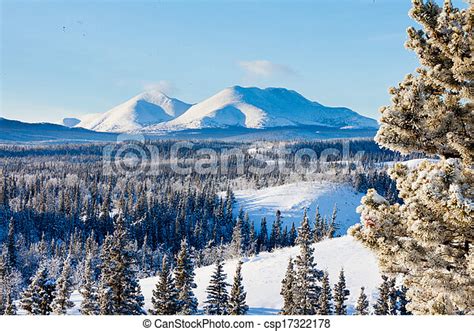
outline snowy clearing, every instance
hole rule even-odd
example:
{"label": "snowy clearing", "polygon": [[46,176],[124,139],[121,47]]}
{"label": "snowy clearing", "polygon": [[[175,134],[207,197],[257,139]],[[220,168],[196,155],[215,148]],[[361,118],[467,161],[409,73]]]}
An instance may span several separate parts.
{"label": "snowy clearing", "polygon": [[259,229],[261,218],[267,217],[267,226],[270,230],[275,217],[276,211],[280,210],[282,214],[283,227],[287,225],[289,229],[294,221],[297,227],[303,216],[304,210],[306,207],[309,219],[314,220],[315,212],[318,205],[322,216],[330,217],[335,203],[338,209],[337,222],[339,226],[338,234],[344,235],[349,227],[359,221],[359,216],[356,212],[363,194],[355,191],[351,186],[334,182],[324,181],[317,182],[299,182],[260,189],[252,189],[238,190],[234,191],[237,202],[235,209],[237,212],[241,207],[249,214],[250,218],[255,224],[257,229]]}
{"label": "snowy clearing", "polygon": [[[345,236],[323,241],[314,245],[315,249],[315,259],[320,269],[329,271],[331,285],[337,281],[340,269],[344,268],[348,288],[351,292],[348,301],[349,313],[351,313],[360,291],[361,286],[366,287],[366,292],[372,305],[375,298],[380,279],[376,258],[371,252],[349,236]],[[299,246],[276,250],[270,253],[266,252],[250,258],[246,258],[242,267],[242,272],[245,290],[247,291],[247,303],[250,307],[249,314],[262,315],[278,313],[282,305],[282,299],[280,295],[281,281],[284,276],[289,258],[297,255],[299,251]],[[201,310],[207,297],[205,291],[215,267],[212,265],[195,269],[196,275],[195,279],[197,286],[194,292],[199,302],[199,306]],[[152,292],[157,282],[157,277],[151,277],[140,280],[141,287],[145,298],[145,309],[150,308]],[[232,283],[237,260],[230,260],[225,263],[224,269],[227,275],[227,283]],[[76,290],[71,297],[76,306],[67,313],[77,314],[81,298]]]}

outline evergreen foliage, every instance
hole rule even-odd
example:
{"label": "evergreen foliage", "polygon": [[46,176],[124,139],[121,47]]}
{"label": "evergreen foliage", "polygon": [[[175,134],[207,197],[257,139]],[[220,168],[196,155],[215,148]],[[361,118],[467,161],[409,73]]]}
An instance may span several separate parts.
{"label": "evergreen foliage", "polygon": [[232,287],[229,300],[229,315],[245,315],[247,312],[249,307],[246,303],[246,293],[243,286],[243,279],[241,274],[241,270],[243,262],[240,260],[238,261],[236,270]]}
{"label": "evergreen foliage", "polygon": [[207,295],[207,299],[205,302],[204,310],[207,315],[229,315],[229,298],[227,288],[229,285],[226,281],[227,277],[223,270],[223,263],[221,259],[217,259],[215,266],[215,271],[212,275],[209,285],[206,290]]}

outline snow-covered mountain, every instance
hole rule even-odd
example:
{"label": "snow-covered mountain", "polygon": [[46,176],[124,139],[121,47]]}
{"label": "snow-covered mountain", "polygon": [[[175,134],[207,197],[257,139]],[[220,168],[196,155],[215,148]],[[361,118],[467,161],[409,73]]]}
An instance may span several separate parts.
{"label": "snow-covered mountain", "polygon": [[172,131],[176,130],[231,127],[253,128],[257,129],[279,127],[308,126],[308,125],[323,126],[338,128],[377,128],[377,121],[363,116],[347,108],[341,107],[327,107],[307,99],[295,91],[282,88],[270,88],[262,89],[254,87],[245,87],[235,86],[226,89],[207,99],[194,105],[181,115],[171,121],[145,127],[143,131],[150,132],[167,130]]}
{"label": "snow-covered mountain", "polygon": [[127,132],[141,129],[146,126],[168,121],[182,114],[192,106],[177,99],[171,98],[159,91],[150,91],[144,92],[117,106],[104,113],[92,114],[83,115],[77,118],[68,118],[63,120],[64,125],[72,124],[76,120],[80,121],[72,126],[85,128],[96,131],[117,132]]}

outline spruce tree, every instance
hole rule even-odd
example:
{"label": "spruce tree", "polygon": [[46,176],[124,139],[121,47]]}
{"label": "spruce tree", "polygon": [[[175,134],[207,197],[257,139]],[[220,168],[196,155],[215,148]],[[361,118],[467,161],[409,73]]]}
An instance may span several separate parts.
{"label": "spruce tree", "polygon": [[242,219],[242,228],[241,232],[242,236],[242,250],[245,255],[248,255],[252,245],[250,237],[250,221],[248,213],[243,213],[243,218],[239,217],[238,218],[238,219]]}
{"label": "spruce tree", "polygon": [[252,221],[250,225],[249,236],[249,244],[248,253],[249,255],[258,254],[258,238],[255,229],[254,223]]}
{"label": "spruce tree", "polygon": [[113,281],[112,262],[110,257],[110,253],[112,242],[112,236],[106,236],[102,245],[100,256],[101,260],[101,267],[100,265],[101,272],[99,282],[98,291],[98,295],[99,315],[114,315],[114,310],[112,298],[112,290],[111,285]]}
{"label": "spruce tree", "polygon": [[74,303],[70,299],[71,294],[73,290],[73,286],[70,255],[64,261],[62,270],[60,276],[57,281],[56,285],[56,289],[54,293],[54,300],[52,306],[53,313],[59,315],[63,315],[67,313],[67,309],[74,307]]}
{"label": "spruce tree", "polygon": [[297,242],[300,248],[300,253],[295,259],[295,264],[296,268],[295,273],[295,295],[294,297],[296,310],[294,314],[303,315],[313,315],[317,312],[318,306],[318,301],[321,289],[318,283],[321,279],[323,275],[322,271],[317,269],[314,259],[314,248],[312,247],[313,239],[312,232],[305,210],[302,223],[298,231],[298,235]]}
{"label": "spruce tree", "polygon": [[345,277],[343,269],[341,269],[339,277],[338,283],[335,284],[334,288],[335,314],[338,315],[346,315],[347,313],[347,307],[345,303],[350,293],[351,292],[347,289],[346,284]]}
{"label": "spruce tree", "polygon": [[6,294],[6,305],[4,314],[7,315],[16,315],[17,313],[17,309],[16,305],[13,300],[12,297],[11,289],[9,287]]}
{"label": "spruce tree", "polygon": [[338,205],[334,204],[333,210],[328,228],[327,233],[327,237],[330,238],[334,238],[338,229],[338,226],[336,222],[337,216],[337,206]]}
{"label": "spruce tree", "polygon": [[413,0],[410,16],[421,25],[421,29],[411,27],[407,30],[408,38],[405,46],[417,54],[420,64],[415,73],[407,75],[399,85],[390,89],[391,105],[381,108],[380,127],[375,138],[379,145],[404,154],[422,153],[430,157],[438,157],[439,161],[426,160],[412,167],[397,163],[389,172],[391,179],[395,181],[402,203],[392,203],[378,194],[375,189],[370,189],[358,209],[361,215],[361,223],[350,229],[350,234],[376,252],[383,273],[403,275],[405,282],[409,287],[406,295],[409,300],[408,309],[416,314],[473,314],[474,297],[466,288],[472,281],[472,260],[473,242],[472,221],[474,217],[474,169],[474,115],[473,111],[474,91],[471,84],[474,79],[473,63],[474,45],[473,22],[474,12],[472,3],[462,9],[455,8],[449,0],[441,7],[434,1]]}
{"label": "spruce tree", "polygon": [[81,294],[83,299],[81,303],[80,309],[81,315],[95,315],[99,314],[99,309],[97,287],[94,279],[94,275],[92,265],[92,256],[87,253],[86,257],[84,269],[84,278],[82,286],[80,289]]}
{"label": "spruce tree", "polygon": [[323,218],[322,218],[319,210],[319,206],[316,207],[315,219],[315,223],[313,235],[315,243],[321,241],[324,235],[323,230],[323,222],[324,222]]}
{"label": "spruce tree", "polygon": [[55,284],[54,280],[48,278],[47,272],[45,266],[40,266],[32,279],[31,283],[26,290],[22,293],[22,297],[20,301],[21,307],[23,309],[29,314],[34,315],[49,315],[52,311],[51,305],[53,301],[54,297]]}
{"label": "spruce tree", "polygon": [[281,217],[281,213],[278,209],[277,211],[275,220],[272,225],[272,228],[269,240],[269,250],[273,250],[272,249],[281,247],[282,224]]}
{"label": "spruce tree", "polygon": [[184,239],[181,243],[181,248],[178,255],[176,267],[174,271],[174,276],[176,287],[178,294],[178,313],[184,315],[196,315],[198,303],[196,297],[194,296],[193,289],[197,287],[194,281],[194,264],[192,258],[191,253],[186,240]]}
{"label": "spruce tree", "polygon": [[333,313],[332,296],[332,290],[329,281],[329,276],[327,272],[324,272],[321,282],[321,293],[319,297],[318,306],[319,306],[317,311],[318,315],[330,315]]}
{"label": "spruce tree", "polygon": [[289,246],[294,246],[296,242],[297,234],[296,228],[294,222],[293,222],[289,233],[288,242]]}
{"label": "spruce tree", "polygon": [[407,287],[406,287],[403,285],[402,285],[397,294],[398,299],[397,299],[400,315],[411,315],[411,314],[407,309],[407,307],[408,301],[406,297]]}
{"label": "spruce tree", "polygon": [[102,260],[101,271],[102,269],[101,278],[99,284],[99,300],[100,314],[115,315],[139,315],[144,313],[143,309],[144,301],[137,278],[136,255],[129,239],[125,225],[123,215],[119,214],[115,223],[115,229],[112,235],[107,237],[103,245],[103,251],[101,255]]}
{"label": "spruce tree", "polygon": [[0,255],[0,315],[2,315],[5,313],[6,305],[6,300],[7,284],[7,268],[5,259],[3,255]]}
{"label": "spruce tree", "polygon": [[267,251],[268,249],[268,233],[266,219],[264,216],[261,221],[259,237],[258,242],[258,251]]}
{"label": "spruce tree", "polygon": [[243,255],[242,232],[242,219],[238,218],[233,230],[232,235],[232,240],[230,246],[231,256],[234,257],[240,257]]}
{"label": "spruce tree", "polygon": [[389,314],[392,315],[397,315],[398,311],[398,302],[397,304],[398,295],[397,290],[395,286],[396,281],[395,278],[391,278],[388,282],[389,290]]}
{"label": "spruce tree", "polygon": [[243,286],[243,281],[241,273],[241,268],[243,263],[240,259],[237,266],[231,291],[229,301],[229,315],[245,315],[247,312],[249,307],[246,303],[246,293]]}
{"label": "spruce tree", "polygon": [[14,220],[13,216],[10,220],[8,233],[6,245],[7,247],[7,254],[8,258],[6,262],[7,270],[8,272],[16,268],[17,260],[17,252],[15,238],[15,231]]}
{"label": "spruce tree", "polygon": [[211,277],[210,283],[206,290],[207,295],[207,299],[205,302],[204,310],[207,315],[229,315],[228,305],[229,307],[229,300],[227,288],[229,285],[226,281],[227,277],[223,270],[223,263],[220,257],[216,262],[215,270]]}
{"label": "spruce tree", "polygon": [[390,282],[387,276],[383,275],[382,276],[382,280],[383,280],[379,287],[378,296],[376,303],[374,305],[374,313],[377,315],[388,315],[389,313],[389,306],[390,286]]}
{"label": "spruce tree", "polygon": [[295,283],[294,266],[293,261],[290,257],[288,264],[285,276],[281,283],[282,285],[281,289],[280,294],[283,298],[283,306],[281,310],[282,315],[296,315],[295,299],[294,297],[296,289],[295,288]]}
{"label": "spruce tree", "polygon": [[161,271],[159,273],[158,282],[152,292],[152,304],[153,308],[149,310],[149,313],[153,315],[176,315],[180,310],[178,298],[178,294],[174,280],[165,254],[163,258]]}
{"label": "spruce tree", "polygon": [[361,287],[361,291],[359,296],[357,302],[355,309],[355,315],[368,315],[369,313],[369,302],[367,296],[364,291],[366,289],[363,287]]}

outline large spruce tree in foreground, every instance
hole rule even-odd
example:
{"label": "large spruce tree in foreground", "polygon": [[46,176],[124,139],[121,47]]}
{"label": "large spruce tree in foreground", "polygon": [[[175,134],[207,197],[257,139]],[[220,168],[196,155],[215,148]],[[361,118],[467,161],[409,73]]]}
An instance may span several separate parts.
{"label": "large spruce tree in foreground", "polygon": [[368,315],[369,313],[369,305],[370,305],[366,294],[365,293],[365,288],[363,287],[361,287],[361,289],[357,302],[355,309],[355,315]]}
{"label": "large spruce tree in foreground", "polygon": [[181,248],[177,258],[177,264],[174,271],[176,288],[178,295],[178,313],[184,315],[191,315],[196,314],[197,310],[198,302],[192,290],[197,287],[194,281],[194,266],[190,250],[185,239],[183,239],[181,243]]}
{"label": "large spruce tree in foreground", "polygon": [[246,293],[243,286],[243,279],[241,273],[241,268],[243,263],[240,259],[237,265],[236,271],[235,273],[233,285],[231,291],[229,301],[229,315],[245,315],[247,312],[249,307],[246,303]]}
{"label": "large spruce tree in foreground", "polygon": [[317,269],[314,259],[314,248],[312,247],[313,239],[312,232],[307,215],[305,211],[301,225],[298,232],[297,242],[300,248],[300,253],[295,259],[295,285],[294,289],[295,315],[312,315],[316,314],[318,307],[318,302],[321,289],[318,283],[322,278],[323,272]]}
{"label": "large spruce tree in foreground", "polygon": [[157,315],[174,315],[178,313],[180,308],[178,300],[178,294],[169,264],[168,264],[166,256],[164,256],[162,262],[162,266],[155,289],[153,290],[152,303],[153,308],[149,310],[150,314]]}
{"label": "large spruce tree in foreground", "polygon": [[126,315],[138,315],[144,313],[143,309],[144,301],[138,281],[137,277],[136,258],[135,253],[132,248],[125,225],[123,215],[120,213],[116,220],[113,235],[108,237],[104,243],[102,257],[101,278],[99,292],[99,296],[100,310],[101,314]]}
{"label": "large spruce tree in foreground", "polygon": [[327,272],[324,272],[321,283],[321,293],[319,297],[318,304],[318,312],[317,310],[318,315],[330,315],[333,313],[332,304],[332,298],[331,287],[329,281],[329,276]]}
{"label": "large spruce tree in foreground", "polygon": [[51,279],[48,276],[45,266],[40,266],[27,289],[22,293],[22,297],[20,301],[21,307],[23,309],[29,314],[34,315],[49,315],[52,311],[51,305],[54,298],[55,282]]}
{"label": "large spruce tree in foreground", "polygon": [[99,312],[98,298],[97,287],[94,278],[92,264],[92,257],[90,252],[86,252],[86,257],[84,271],[84,276],[83,283],[80,289],[80,292],[83,298],[81,303],[80,310],[81,314],[86,315],[97,315]]}
{"label": "large spruce tree in foreground", "polygon": [[388,274],[402,274],[407,288],[408,310],[418,314],[472,314],[474,310],[473,280],[474,196],[474,172],[473,168],[474,152],[474,60],[474,10],[472,4],[463,9],[454,8],[449,0],[441,8],[433,1],[414,0],[410,16],[422,26],[421,30],[409,28],[406,46],[417,54],[421,65],[414,74],[410,74],[396,87],[391,89],[392,105],[382,108],[381,125],[375,140],[382,146],[404,153],[419,152],[439,157],[440,161],[425,161],[413,167],[398,163],[389,173],[395,182],[403,204],[392,204],[373,189],[369,190],[358,210],[361,215],[361,222],[350,230],[351,234],[377,253],[382,271]]}
{"label": "large spruce tree in foreground", "polygon": [[207,315],[229,315],[229,298],[227,288],[229,285],[226,281],[227,277],[223,270],[223,261],[219,258],[216,262],[216,268],[214,273],[212,274],[209,286],[208,286],[206,291],[208,295],[205,303],[204,310]]}
{"label": "large spruce tree in foreground", "polygon": [[343,269],[341,269],[338,282],[335,284],[334,289],[334,299],[335,303],[334,308],[336,316],[337,315],[346,315],[347,313],[347,307],[345,303],[347,300],[350,293],[351,292],[347,289],[346,284],[345,277]]}
{"label": "large spruce tree in foreground", "polygon": [[54,293],[54,300],[52,304],[53,313],[59,315],[63,315],[67,313],[67,309],[74,307],[74,303],[70,299],[71,294],[73,290],[73,285],[70,254],[69,254],[63,264],[63,267],[60,276],[57,281],[56,285],[56,289]]}
{"label": "large spruce tree in foreground", "polygon": [[280,294],[283,298],[283,305],[282,309],[280,313],[283,315],[295,315],[295,306],[294,295],[295,287],[294,266],[293,261],[290,257],[288,264],[285,276],[281,283],[282,283]]}

